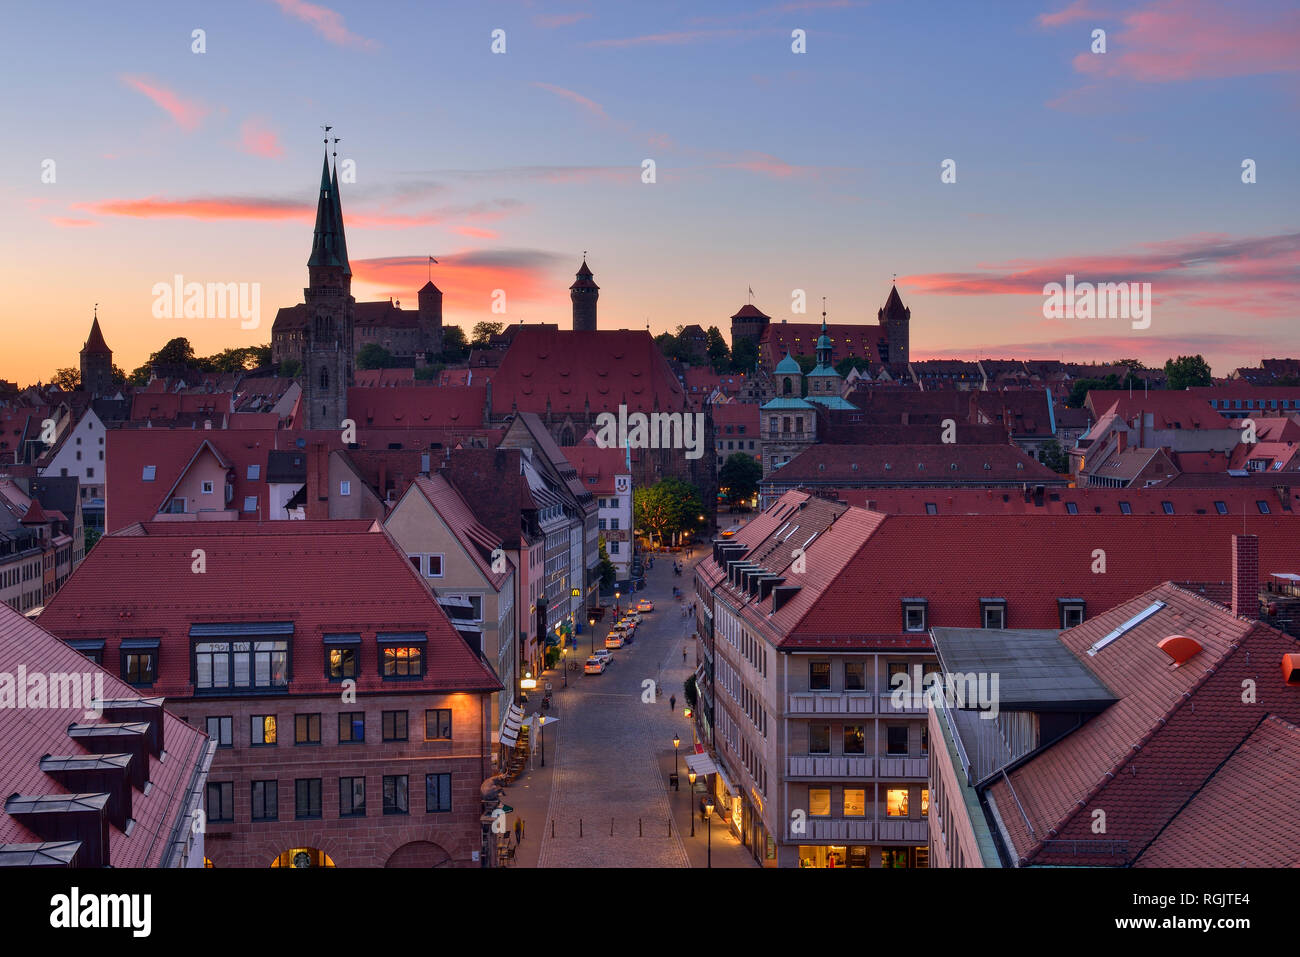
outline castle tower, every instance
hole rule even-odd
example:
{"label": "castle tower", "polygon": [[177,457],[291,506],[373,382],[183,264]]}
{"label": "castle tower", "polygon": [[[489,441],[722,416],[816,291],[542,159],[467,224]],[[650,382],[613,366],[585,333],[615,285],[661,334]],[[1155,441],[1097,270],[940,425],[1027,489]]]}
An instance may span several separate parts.
{"label": "castle tower", "polygon": [[573,326],[573,331],[597,331],[597,304],[599,289],[587,264],[584,256],[582,264],[576,275],[576,281],[570,286],[572,304]]}
{"label": "castle tower", "polygon": [[731,318],[731,347],[734,352],[738,340],[747,339],[752,340],[757,355],[757,347],[764,331],[770,323],[771,319],[750,302],[740,308]]}
{"label": "castle tower", "polygon": [[418,302],[419,322],[423,350],[436,358],[442,349],[443,294],[430,280],[418,291]]}
{"label": "castle tower", "polygon": [[909,339],[910,309],[904,306],[894,285],[884,307],[878,311],[879,322],[885,329],[888,352],[888,365],[895,367],[907,366],[909,360]]}
{"label": "castle tower", "polygon": [[324,160],[312,250],[308,263],[310,285],[303,291],[309,319],[303,361],[303,395],[306,428],[336,431],[347,416],[347,391],[353,380],[354,356],[354,299],[350,294],[351,272],[347,254],[336,169],[332,177],[327,156]]}
{"label": "castle tower", "polygon": [[112,394],[114,390],[112,375],[112,350],[107,346],[98,322],[96,307],[91,330],[80,354],[81,389],[94,396],[104,396]]}

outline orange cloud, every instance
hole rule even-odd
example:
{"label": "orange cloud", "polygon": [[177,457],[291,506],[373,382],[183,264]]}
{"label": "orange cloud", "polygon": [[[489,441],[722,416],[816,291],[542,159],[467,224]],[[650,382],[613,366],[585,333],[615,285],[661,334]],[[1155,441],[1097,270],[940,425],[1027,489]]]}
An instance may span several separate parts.
{"label": "orange cloud", "polygon": [[[508,311],[512,302],[558,302],[567,297],[567,283],[554,279],[552,274],[566,261],[554,254],[535,250],[510,249],[497,251],[475,250],[436,255],[438,262],[433,268],[433,280],[444,291],[446,308],[485,313],[485,318],[501,319],[488,313],[497,290],[504,290]],[[375,287],[383,293],[397,298],[410,297],[426,282],[429,275],[428,255],[358,260],[351,262],[355,282]]]}
{"label": "orange cloud", "polygon": [[87,228],[100,226],[99,222],[91,219],[64,217],[47,217],[47,221],[56,226],[62,228]]}
{"label": "orange cloud", "polygon": [[75,208],[98,214],[139,218],[191,218],[203,220],[284,220],[313,221],[315,205],[301,202],[260,198],[222,197],[177,199],[173,200],[159,197],[146,197],[138,199],[117,199],[73,204]]}
{"label": "orange cloud", "polygon": [[377,41],[356,34],[346,28],[342,16],[333,10],[301,0],[274,0],[283,13],[309,25],[319,34],[329,41],[341,46],[355,47],[367,50],[376,50],[379,46]]}
{"label": "orange cloud", "polygon": [[252,155],[267,158],[278,159],[282,158],[285,152],[276,133],[268,128],[262,121],[255,118],[250,118],[241,124],[241,150]]}
{"label": "orange cloud", "polygon": [[210,111],[199,102],[185,100],[173,92],[143,77],[126,75],[119,77],[123,83],[146,96],[167,113],[178,126],[187,131],[192,131],[198,128],[204,118]]}

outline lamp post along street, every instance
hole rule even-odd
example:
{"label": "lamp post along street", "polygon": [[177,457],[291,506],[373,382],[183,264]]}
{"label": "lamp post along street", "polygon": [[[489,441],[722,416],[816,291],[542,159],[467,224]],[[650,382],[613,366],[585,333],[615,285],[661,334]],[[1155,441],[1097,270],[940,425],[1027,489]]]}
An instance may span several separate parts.
{"label": "lamp post along street", "polygon": [[541,766],[545,768],[544,728],[546,717],[545,715],[539,715],[539,742],[541,757]]}
{"label": "lamp post along street", "polygon": [[591,649],[591,653],[593,656],[595,650],[594,645],[595,627],[596,619],[593,617],[589,619],[589,625]]}
{"label": "lamp post along street", "polygon": [[674,748],[674,774],[675,790],[677,790],[676,783],[679,779],[679,756],[678,751],[680,744],[680,737],[675,736],[673,740]]}
{"label": "lamp post along street", "polygon": [[688,781],[690,785],[690,803],[689,807],[690,811],[691,827],[691,837],[695,837],[694,810],[693,800],[694,792],[694,785],[697,775],[694,770],[688,772]]}
{"label": "lamp post along street", "polygon": [[706,867],[711,869],[711,820],[715,807],[714,802],[710,799],[706,802],[707,834],[707,850]]}

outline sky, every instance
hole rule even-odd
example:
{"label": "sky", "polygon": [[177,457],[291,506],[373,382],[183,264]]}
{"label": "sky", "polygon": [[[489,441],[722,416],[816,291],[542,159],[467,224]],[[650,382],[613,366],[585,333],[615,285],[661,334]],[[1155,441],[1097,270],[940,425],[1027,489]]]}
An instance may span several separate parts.
{"label": "sky", "polygon": [[[355,180],[340,187],[357,300],[396,298],[411,308],[431,266],[449,323],[571,321],[568,287],[585,251],[600,288],[600,327],[664,330],[691,323],[722,328],[749,297],[776,321],[812,321],[825,296],[829,322],[873,322],[895,276],[911,315],[912,359],[1001,357],[1163,361],[1171,355],[1203,353],[1219,376],[1268,356],[1299,355],[1300,270],[1300,4],[1271,2],[1044,0],[1037,2],[536,2],[415,3],[284,0],[132,3],[10,4],[0,45],[0,281],[0,378],[27,384],[75,364],[95,307],[117,364],[130,371],[173,336],[187,336],[200,354],[269,341],[276,309],[302,301],[326,124]],[[1121,318],[1045,318],[1043,285],[1074,281],[1151,283],[1149,327]],[[258,284],[258,326],[237,318],[155,317],[156,284],[188,282]],[[1255,183],[1243,183],[1244,161],[1253,161]]]}

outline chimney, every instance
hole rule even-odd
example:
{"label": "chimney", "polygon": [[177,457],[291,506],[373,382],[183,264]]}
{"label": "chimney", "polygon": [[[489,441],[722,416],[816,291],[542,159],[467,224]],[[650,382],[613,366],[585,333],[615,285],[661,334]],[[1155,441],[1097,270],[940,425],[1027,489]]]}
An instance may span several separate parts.
{"label": "chimney", "polygon": [[323,442],[312,443],[307,460],[307,473],[305,515],[306,520],[327,520],[329,516],[329,451]]}
{"label": "chimney", "polygon": [[1234,615],[1254,619],[1259,617],[1259,601],[1258,597],[1259,577],[1259,548],[1258,537],[1254,535],[1241,535],[1233,534],[1232,539],[1232,590],[1231,609]]}

